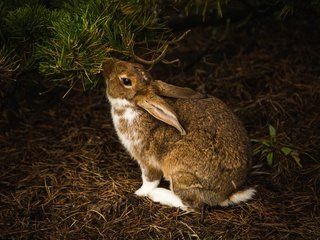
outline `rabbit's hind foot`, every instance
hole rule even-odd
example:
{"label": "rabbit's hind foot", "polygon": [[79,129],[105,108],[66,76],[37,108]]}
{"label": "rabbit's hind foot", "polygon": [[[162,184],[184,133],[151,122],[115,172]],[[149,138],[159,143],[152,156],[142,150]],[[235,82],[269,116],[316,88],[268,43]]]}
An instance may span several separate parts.
{"label": "rabbit's hind foot", "polygon": [[170,190],[163,188],[156,188],[150,192],[148,196],[152,201],[157,202],[161,204],[173,207],[179,208],[183,210],[187,210],[189,208],[185,205],[184,205],[182,201],[179,196],[178,196],[173,192]]}

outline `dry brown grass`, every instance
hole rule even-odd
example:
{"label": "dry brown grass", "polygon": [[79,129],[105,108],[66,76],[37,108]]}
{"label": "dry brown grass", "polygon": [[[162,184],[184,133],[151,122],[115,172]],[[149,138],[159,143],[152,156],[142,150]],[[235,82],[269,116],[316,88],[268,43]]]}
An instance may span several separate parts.
{"label": "dry brown grass", "polygon": [[[253,163],[257,166],[249,180],[251,185],[257,185],[258,193],[254,200],[242,205],[228,208],[206,208],[203,213],[188,213],[156,204],[145,198],[138,198],[133,193],[141,184],[139,168],[119,144],[111,123],[108,104],[105,100],[103,87],[86,94],[75,91],[64,100],[49,106],[44,105],[51,96],[38,97],[35,101],[22,101],[15,107],[11,104],[4,105],[0,121],[1,126],[0,143],[0,238],[5,239],[320,239],[320,171],[319,154],[320,136],[319,132],[320,112],[320,67],[319,63],[320,45],[320,31],[311,30],[305,25],[289,21],[287,25],[269,23],[259,29],[248,28],[235,30],[226,40],[214,46],[215,52],[210,51],[191,71],[180,73],[172,67],[157,66],[153,71],[156,76],[181,84],[192,86],[204,86],[208,92],[221,98],[235,109],[246,125],[251,137],[260,139],[268,136],[267,123],[272,123],[278,131],[278,141],[290,144],[301,153],[302,169],[292,159],[279,154],[275,156],[274,166],[270,167],[256,156]],[[171,55],[186,56],[185,62],[197,55],[203,46],[209,43],[210,29],[194,29],[195,34],[186,39],[185,45],[173,51]],[[307,154],[314,156],[314,161]]]}

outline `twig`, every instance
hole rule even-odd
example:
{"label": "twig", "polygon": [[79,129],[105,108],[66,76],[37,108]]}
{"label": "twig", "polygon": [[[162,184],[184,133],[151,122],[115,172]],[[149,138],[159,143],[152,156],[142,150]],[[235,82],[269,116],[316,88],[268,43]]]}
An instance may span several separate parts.
{"label": "twig", "polygon": [[166,64],[169,64],[174,63],[180,61],[177,59],[170,61],[163,60],[167,52],[169,46],[174,44],[182,40],[191,30],[188,30],[182,34],[179,38],[171,40],[172,41],[167,41],[160,49],[162,48],[160,55],[154,59],[150,60],[147,60],[140,57],[136,55],[133,48],[135,44],[134,40],[133,39],[134,36],[132,36],[132,37],[128,44],[129,48],[129,51],[132,57],[137,61],[144,64],[149,65],[153,65],[161,61],[162,61]]}

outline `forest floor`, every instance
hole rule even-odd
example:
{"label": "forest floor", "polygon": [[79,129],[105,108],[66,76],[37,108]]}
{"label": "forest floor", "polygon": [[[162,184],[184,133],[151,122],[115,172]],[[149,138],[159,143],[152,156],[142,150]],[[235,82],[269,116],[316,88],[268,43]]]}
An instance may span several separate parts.
{"label": "forest floor", "polygon": [[[133,192],[141,186],[140,169],[120,144],[113,128],[108,103],[105,98],[105,91],[102,85],[89,92],[73,90],[63,99],[53,91],[42,95],[30,94],[27,89],[18,101],[7,101],[2,104],[0,122],[0,239],[7,239],[301,239],[320,239],[320,40],[319,27],[300,19],[288,18],[284,20],[256,21],[244,26],[232,27],[227,31],[220,29],[216,33],[212,27],[197,27],[175,48],[168,55],[169,59],[180,57],[181,67],[158,64],[151,71],[153,76],[171,83],[192,87],[220,98],[230,106],[243,121],[249,133],[255,153],[253,161],[254,168],[248,183],[256,187],[257,193],[253,200],[241,205],[227,208],[217,207],[206,207],[202,213],[188,213],[154,203],[148,199],[135,196]],[[269,132],[269,123],[276,129],[276,134]],[[272,151],[274,156],[269,155],[270,167],[265,155]]]}

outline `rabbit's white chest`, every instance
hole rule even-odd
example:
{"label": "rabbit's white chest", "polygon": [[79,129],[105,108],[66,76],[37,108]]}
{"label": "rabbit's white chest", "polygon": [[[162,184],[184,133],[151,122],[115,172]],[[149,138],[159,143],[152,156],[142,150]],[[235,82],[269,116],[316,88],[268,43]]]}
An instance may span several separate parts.
{"label": "rabbit's white chest", "polygon": [[139,116],[139,112],[133,108],[131,104],[127,101],[123,99],[109,99],[111,103],[112,107],[111,111],[113,122],[115,128],[120,141],[123,145],[130,153],[132,156],[133,147],[141,143],[140,137],[137,131],[136,121]]}

